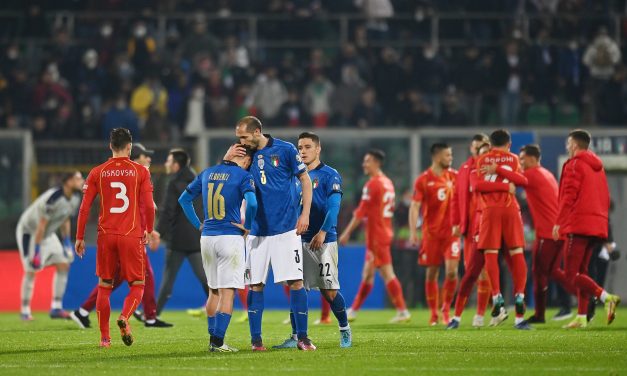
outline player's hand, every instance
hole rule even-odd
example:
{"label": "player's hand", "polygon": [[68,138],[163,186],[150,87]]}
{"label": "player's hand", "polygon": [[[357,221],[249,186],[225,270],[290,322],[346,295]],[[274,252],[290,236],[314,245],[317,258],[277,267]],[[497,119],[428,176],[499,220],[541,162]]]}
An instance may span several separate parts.
{"label": "player's hand", "polygon": [[155,230],[153,230],[153,231],[148,239],[148,246],[151,251],[157,251],[158,248],[160,244],[160,233]]}
{"label": "player's hand", "polygon": [[75,251],[79,258],[82,258],[85,253],[85,244],[84,240],[81,240],[77,239],[75,243]]}
{"label": "player's hand", "polygon": [[298,219],[296,227],[296,233],[297,235],[301,235],[306,232],[309,226],[309,217],[301,214]]}
{"label": "player's hand", "polygon": [[348,242],[350,238],[350,234],[344,233],[342,233],[338,241],[339,241],[340,245],[346,245]]}
{"label": "player's hand", "polygon": [[514,194],[516,193],[516,185],[514,183],[510,182],[509,185],[509,193]]}
{"label": "player's hand", "polygon": [[227,151],[223,158],[225,160],[230,160],[235,157],[244,157],[246,154],[246,149],[240,144],[233,144]]}
{"label": "player's hand", "polygon": [[246,239],[250,232],[250,230],[247,230],[241,223],[231,222],[232,225],[238,228],[243,232],[242,235],[244,238],[245,239]]}
{"label": "player's hand", "polygon": [[560,227],[559,225],[555,225],[553,228],[552,232],[553,240],[557,241],[558,239],[559,241],[559,233]]}
{"label": "player's hand", "polygon": [[419,238],[416,232],[414,231],[412,231],[410,235],[410,237],[409,242],[411,246],[418,246],[419,244]]}
{"label": "player's hand", "polygon": [[32,268],[36,270],[39,270],[41,267],[41,258],[39,253],[38,253],[34,255],[30,263]]}
{"label": "player's hand", "polygon": [[454,225],[452,228],[452,236],[455,237],[460,237],[461,235],[461,230],[459,225]]}
{"label": "player's hand", "polygon": [[66,257],[70,257],[73,252],[71,241],[69,237],[64,237],[63,242],[63,250]]}
{"label": "player's hand", "polygon": [[485,165],[480,168],[480,171],[485,174],[495,174],[498,166],[496,163],[491,164],[493,165]]}
{"label": "player's hand", "polygon": [[320,250],[321,249],[327,234],[326,231],[320,230],[312,239],[310,243],[310,249],[314,251]]}

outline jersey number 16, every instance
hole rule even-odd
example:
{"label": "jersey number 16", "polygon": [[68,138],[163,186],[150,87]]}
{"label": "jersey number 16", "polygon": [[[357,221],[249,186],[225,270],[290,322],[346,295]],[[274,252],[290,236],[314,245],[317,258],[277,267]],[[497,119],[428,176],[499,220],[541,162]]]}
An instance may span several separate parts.
{"label": "jersey number 16", "polygon": [[223,187],[223,183],[218,184],[214,191],[214,183],[208,183],[207,200],[207,215],[209,220],[213,219],[220,220],[224,219],[226,210],[225,205],[225,198],[220,194]]}

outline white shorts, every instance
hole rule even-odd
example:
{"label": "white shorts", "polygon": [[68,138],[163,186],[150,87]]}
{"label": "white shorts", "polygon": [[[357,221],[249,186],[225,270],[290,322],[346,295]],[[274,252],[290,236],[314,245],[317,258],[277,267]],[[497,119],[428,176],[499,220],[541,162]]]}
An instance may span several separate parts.
{"label": "white shorts", "polygon": [[34,272],[42,269],[45,267],[56,264],[70,264],[74,259],[74,255],[72,250],[65,250],[58,236],[54,233],[42,239],[40,246],[41,269],[36,269],[32,268],[31,263],[32,258],[35,252],[35,233],[24,232],[24,229],[18,225],[16,229],[16,238],[23,266],[26,272]]}
{"label": "white shorts", "polygon": [[288,232],[271,236],[255,236],[249,235],[247,239],[247,252],[248,250],[247,269],[249,270],[247,283],[252,285],[266,283],[267,278],[270,266],[272,266],[275,284],[287,281],[303,279],[303,271],[302,248],[301,237],[296,234],[296,229]]}
{"label": "white shorts", "polygon": [[310,249],[310,243],[303,243],[304,269],[304,284],[307,289],[319,289],[338,290],[340,289],[338,269],[338,246],[337,242],[323,243],[321,250],[314,251]]}
{"label": "white shorts", "polygon": [[204,268],[208,283],[209,289],[218,289],[229,288],[242,289],[246,286],[244,284],[245,262],[245,246],[244,237],[237,235],[222,235],[220,236],[201,236],[201,254]]}

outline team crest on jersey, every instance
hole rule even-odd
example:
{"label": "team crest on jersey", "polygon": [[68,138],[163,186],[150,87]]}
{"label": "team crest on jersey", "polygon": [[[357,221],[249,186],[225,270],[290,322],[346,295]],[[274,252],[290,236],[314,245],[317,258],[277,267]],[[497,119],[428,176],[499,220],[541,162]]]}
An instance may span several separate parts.
{"label": "team crest on jersey", "polygon": [[315,178],[312,183],[313,189],[316,189],[318,187],[319,183],[318,179],[316,178]]}
{"label": "team crest on jersey", "polygon": [[279,160],[280,160],[278,155],[272,155],[271,158],[271,162],[274,167],[279,167]]}
{"label": "team crest on jersey", "polygon": [[262,156],[259,156],[262,158],[258,159],[258,165],[259,169],[264,169],[265,163],[265,162]]}

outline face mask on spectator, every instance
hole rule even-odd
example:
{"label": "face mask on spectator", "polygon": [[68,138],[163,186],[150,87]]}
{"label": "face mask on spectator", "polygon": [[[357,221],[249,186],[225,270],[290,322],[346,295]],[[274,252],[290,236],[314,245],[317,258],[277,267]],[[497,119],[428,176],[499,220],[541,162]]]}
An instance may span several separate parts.
{"label": "face mask on spectator", "polygon": [[108,23],[103,25],[102,26],[100,30],[101,36],[106,38],[112,35],[113,29],[113,27],[109,24]]}
{"label": "face mask on spectator", "polygon": [[16,60],[18,58],[19,54],[18,48],[12,47],[8,49],[7,54],[8,58],[12,60]]}
{"label": "face mask on spectator", "polygon": [[136,38],[142,38],[146,35],[147,31],[145,26],[143,25],[137,25],[134,30],[134,34]]}

